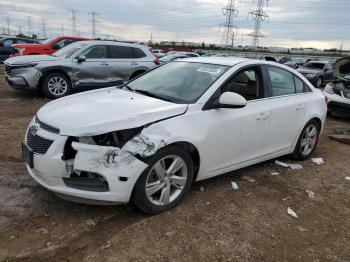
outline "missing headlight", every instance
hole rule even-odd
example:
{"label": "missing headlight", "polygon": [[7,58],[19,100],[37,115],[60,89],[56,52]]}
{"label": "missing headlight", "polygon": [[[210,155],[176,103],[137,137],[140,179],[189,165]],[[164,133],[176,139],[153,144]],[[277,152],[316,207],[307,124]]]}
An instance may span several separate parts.
{"label": "missing headlight", "polygon": [[94,136],[92,138],[97,145],[106,146],[111,146],[121,148],[132,138],[138,134],[140,133],[143,128],[144,127],[136,127],[138,128],[127,129],[113,132],[105,134]]}

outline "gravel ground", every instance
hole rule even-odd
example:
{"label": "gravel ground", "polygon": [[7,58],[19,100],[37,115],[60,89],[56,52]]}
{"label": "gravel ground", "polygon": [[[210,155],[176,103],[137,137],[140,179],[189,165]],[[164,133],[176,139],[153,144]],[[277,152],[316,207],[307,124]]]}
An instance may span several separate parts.
{"label": "gravel ground", "polygon": [[[193,184],[191,192],[182,204],[176,208],[160,215],[148,216],[141,213],[132,206],[90,206],[75,204],[61,200],[52,193],[44,189],[29,177],[20,156],[20,144],[29,121],[38,109],[48,101],[35,92],[16,92],[5,84],[2,65],[0,72],[0,261],[263,261],[350,261],[350,182],[344,179],[350,175],[349,161],[350,146],[329,140],[327,136],[334,129],[343,129],[350,128],[350,119],[329,118],[314,157],[322,157],[326,164],[318,165],[308,160],[301,163],[305,167],[301,170],[290,170],[276,165],[271,161],[233,172],[205,181]],[[239,184],[239,191],[233,191],[229,183],[234,179]],[[288,206],[297,213],[298,219],[287,214]],[[281,161],[294,162],[288,157],[282,157]],[[252,182],[245,180],[245,176],[252,178]],[[280,172],[273,177],[270,172]],[[306,190],[312,191],[314,195],[308,194]]]}

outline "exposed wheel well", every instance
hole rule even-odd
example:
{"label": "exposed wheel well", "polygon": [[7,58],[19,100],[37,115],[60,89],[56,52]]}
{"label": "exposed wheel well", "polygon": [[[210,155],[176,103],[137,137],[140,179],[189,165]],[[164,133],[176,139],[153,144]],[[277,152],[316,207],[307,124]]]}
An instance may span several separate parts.
{"label": "exposed wheel well", "polygon": [[135,71],[130,77],[129,80],[130,80],[140,75],[141,74],[145,73],[147,70],[139,70]]}
{"label": "exposed wheel well", "polygon": [[42,85],[42,84],[46,76],[51,73],[60,73],[66,76],[69,80],[70,81],[71,81],[70,78],[67,73],[62,70],[58,69],[51,69],[53,70],[49,70],[43,73],[43,74],[40,78],[38,82],[38,86],[41,91]]}
{"label": "exposed wheel well", "polygon": [[193,182],[194,181],[196,181],[200,166],[200,156],[198,151],[196,147],[192,144],[188,142],[177,142],[175,143],[169,145],[169,146],[173,145],[182,147],[183,148],[190,153],[191,158],[193,162],[194,172]]}
{"label": "exposed wheel well", "polygon": [[311,120],[307,122],[309,122],[313,120],[315,120],[317,122],[320,129],[322,128],[322,122],[320,118],[316,117],[311,119],[309,119]]}

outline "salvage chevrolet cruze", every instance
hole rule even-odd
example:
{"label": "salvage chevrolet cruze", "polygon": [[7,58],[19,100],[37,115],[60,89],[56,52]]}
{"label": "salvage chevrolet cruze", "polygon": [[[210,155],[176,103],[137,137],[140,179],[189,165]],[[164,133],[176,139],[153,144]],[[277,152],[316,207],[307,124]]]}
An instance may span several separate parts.
{"label": "salvage chevrolet cruze", "polygon": [[300,74],[285,66],[270,62],[236,58],[209,58],[189,58],[170,63],[153,70],[119,87],[115,87],[78,94],[51,102],[41,108],[30,123],[22,145],[24,158],[30,175],[43,186],[68,200],[98,204],[134,203],[140,210],[151,214],[160,213],[176,206],[184,197],[189,190],[193,181],[198,181],[287,154],[301,160],[308,158],[313,152],[324,124],[327,109],[324,97],[320,91],[316,89]]}

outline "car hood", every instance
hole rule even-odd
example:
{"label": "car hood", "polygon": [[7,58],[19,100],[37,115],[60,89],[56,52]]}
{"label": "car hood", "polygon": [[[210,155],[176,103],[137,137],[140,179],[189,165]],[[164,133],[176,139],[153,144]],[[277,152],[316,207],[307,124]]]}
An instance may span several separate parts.
{"label": "car hood", "polygon": [[297,71],[302,74],[316,74],[321,72],[321,70],[311,69],[302,68],[298,68]]}
{"label": "car hood", "polygon": [[334,73],[334,77],[339,78],[348,78],[349,75],[350,77],[350,57],[346,57],[338,59],[335,63]]}
{"label": "car hood", "polygon": [[11,57],[5,61],[6,64],[11,65],[19,65],[31,63],[36,63],[46,61],[55,61],[62,60],[62,58],[60,57],[51,56],[47,55],[26,55],[22,56],[19,56]]}
{"label": "car hood", "polygon": [[138,127],[163,119],[171,117],[185,113],[188,106],[184,104],[177,104],[150,97],[140,94],[112,87],[104,89],[87,92],[59,99],[49,103],[44,106],[36,113],[39,120],[47,124],[60,129],[60,134],[70,136],[91,136],[110,132],[120,130]]}

